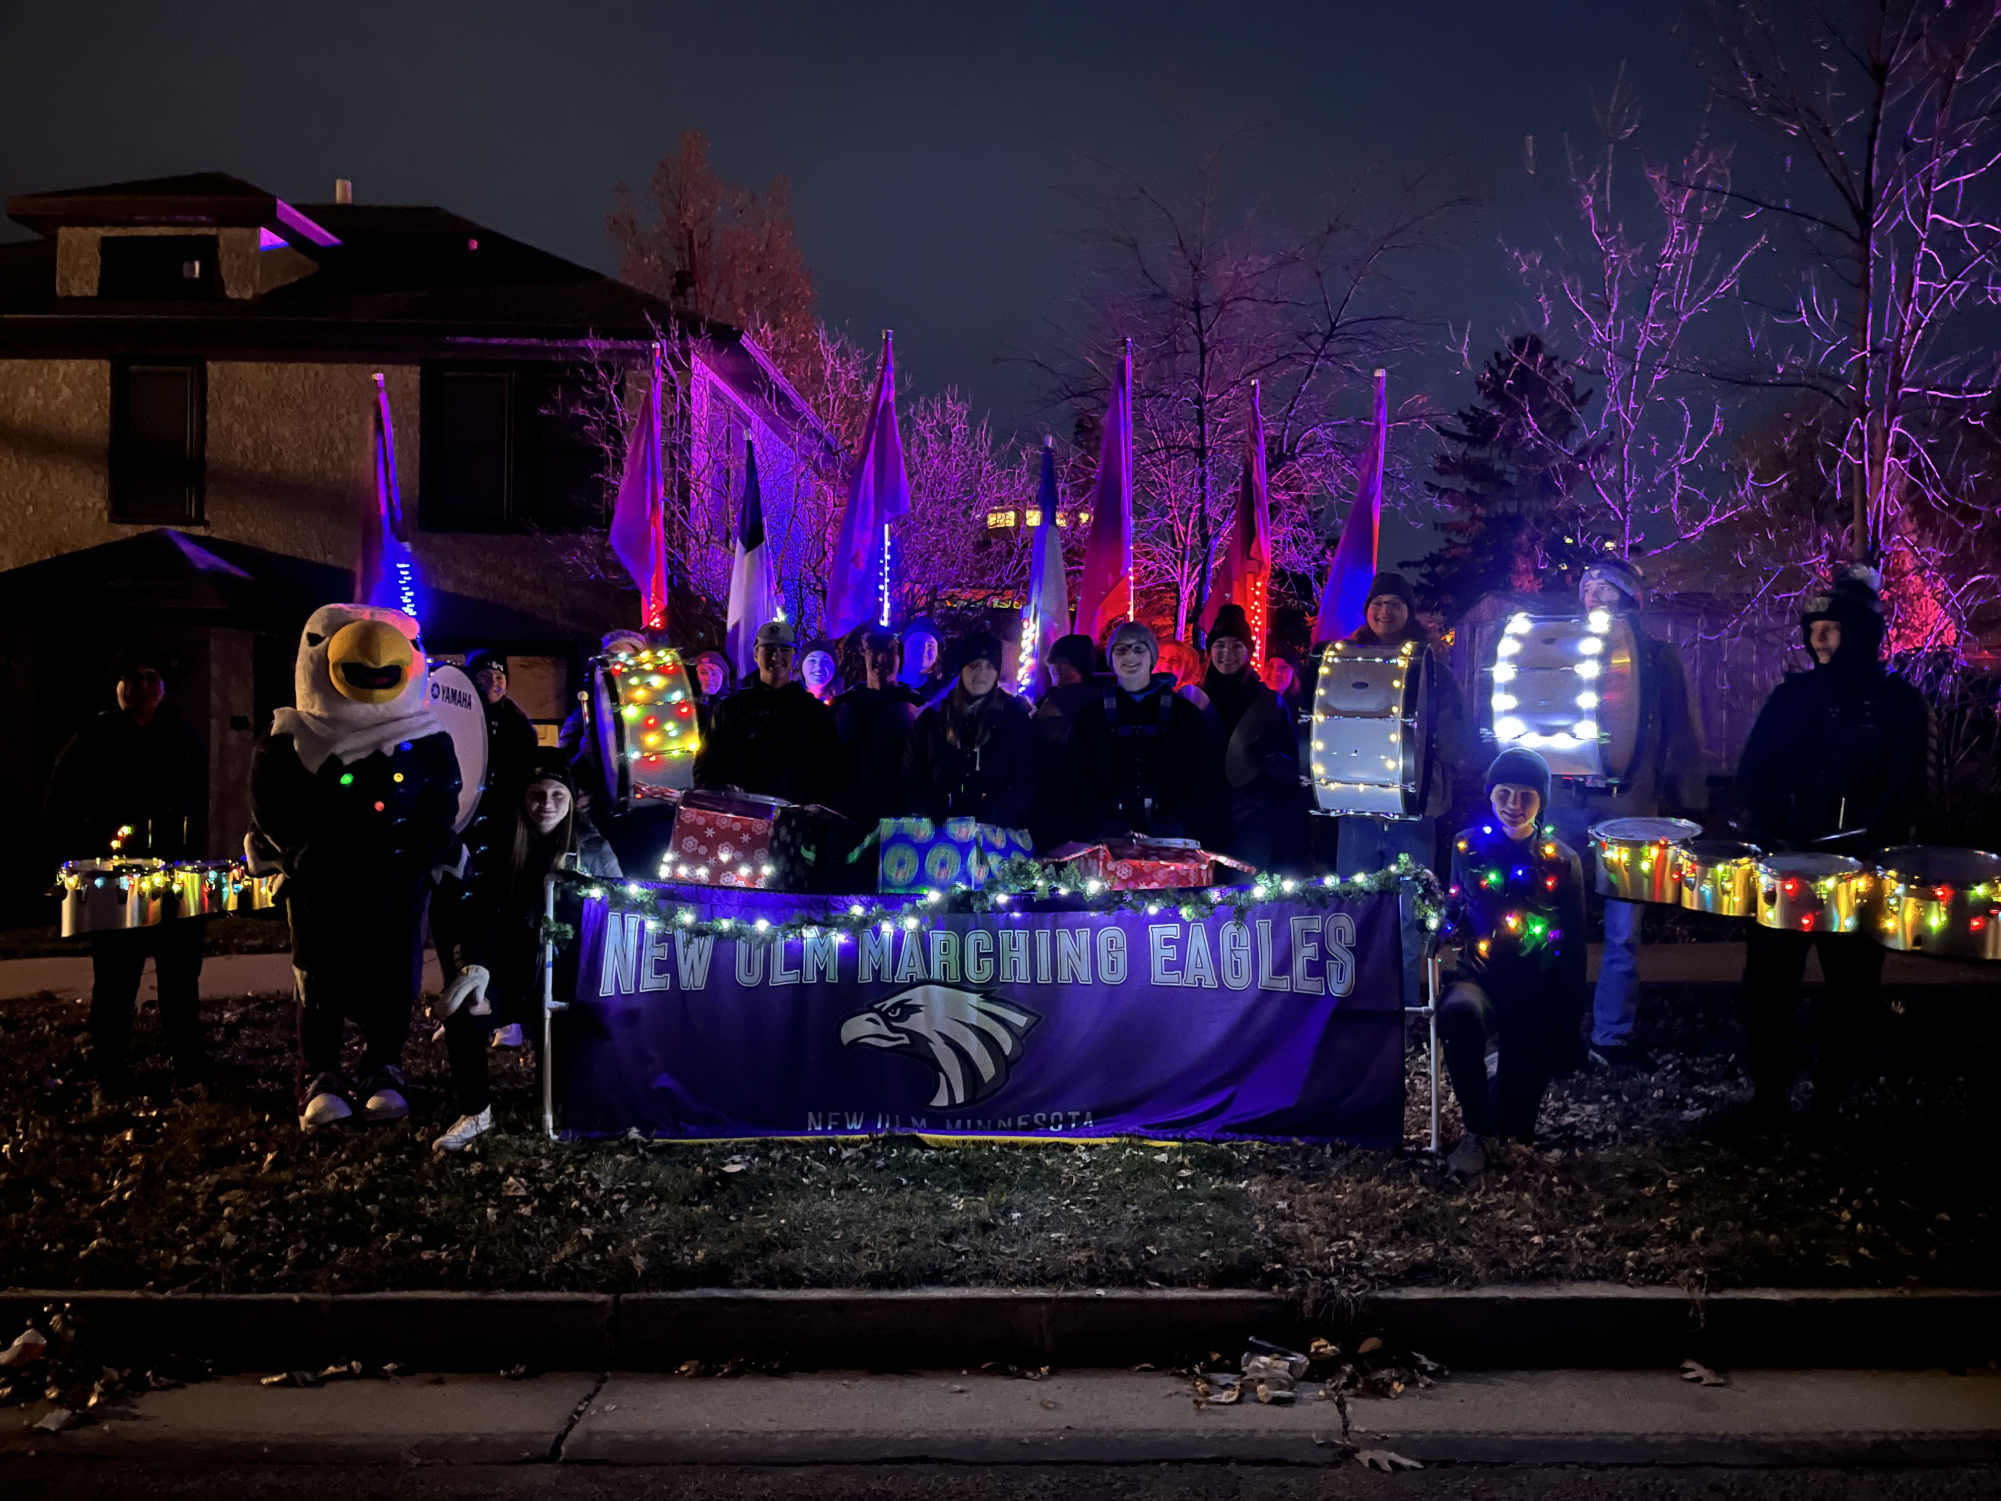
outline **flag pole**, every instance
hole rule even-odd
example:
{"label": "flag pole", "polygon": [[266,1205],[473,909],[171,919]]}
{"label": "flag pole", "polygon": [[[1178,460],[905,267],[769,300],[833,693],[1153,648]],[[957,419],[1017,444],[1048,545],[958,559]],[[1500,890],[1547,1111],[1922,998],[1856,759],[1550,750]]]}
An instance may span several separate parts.
{"label": "flag pole", "polygon": [[649,540],[652,559],[652,580],[648,592],[646,625],[650,630],[664,632],[667,628],[667,574],[665,528],[666,492],[665,437],[662,425],[661,390],[664,369],[661,344],[656,340],[651,347],[652,364],[650,398],[654,440],[654,493],[650,510]]}
{"label": "flag pole", "polygon": [[[879,626],[886,629],[890,624],[893,586],[892,544],[889,523],[885,520],[882,524],[882,563],[880,589]],[[883,370],[889,370],[892,351],[893,330],[885,328],[883,332]],[[887,394],[893,403],[894,393],[892,388]]]}

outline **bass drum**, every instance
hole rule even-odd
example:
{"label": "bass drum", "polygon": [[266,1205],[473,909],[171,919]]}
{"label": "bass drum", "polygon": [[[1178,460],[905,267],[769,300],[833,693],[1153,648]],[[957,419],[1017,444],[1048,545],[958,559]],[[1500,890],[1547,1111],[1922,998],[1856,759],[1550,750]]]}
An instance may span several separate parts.
{"label": "bass drum", "polygon": [[1542,756],[1555,776],[1621,782],[1633,774],[1640,738],[1644,661],[1631,621],[1602,610],[1584,616],[1538,617],[1519,612],[1507,621],[1482,672],[1487,682],[1491,732],[1499,747],[1531,749]]}
{"label": "bass drum", "polygon": [[1418,817],[1429,770],[1428,673],[1432,670],[1430,654],[1407,642],[1400,650],[1335,643],[1325,649],[1319,666],[1306,757],[1318,812],[1337,815],[1363,815],[1402,820]]}
{"label": "bass drum", "polygon": [[429,673],[428,698],[431,709],[452,738],[460,769],[461,788],[454,830],[461,833],[471,823],[484,789],[488,769],[489,747],[484,701],[476,685],[460,666],[450,663],[436,663]]}
{"label": "bass drum", "polygon": [[606,789],[620,808],[638,799],[667,797],[692,787],[694,757],[700,743],[692,682],[678,652],[666,646],[650,646],[638,653],[595,657],[588,666],[592,726]]}

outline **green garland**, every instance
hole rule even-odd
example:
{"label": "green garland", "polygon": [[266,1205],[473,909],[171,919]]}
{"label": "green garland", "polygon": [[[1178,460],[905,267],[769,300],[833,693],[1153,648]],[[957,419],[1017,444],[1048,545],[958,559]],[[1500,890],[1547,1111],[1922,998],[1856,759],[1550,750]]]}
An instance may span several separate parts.
{"label": "green garland", "polygon": [[[1190,922],[1224,911],[1243,921],[1254,908],[1274,902],[1321,907],[1353,895],[1391,892],[1407,887],[1428,930],[1438,930],[1446,898],[1436,874],[1401,853],[1393,865],[1368,875],[1293,878],[1263,873],[1247,886],[1162,890],[1111,890],[1070,863],[1054,864],[1019,855],[997,864],[983,888],[958,885],[888,902],[874,897],[852,897],[845,911],[786,920],[697,917],[693,899],[636,882],[608,881],[571,872],[556,872],[555,879],[586,899],[604,899],[613,912],[641,914],[651,923],[696,936],[757,937],[777,940],[835,932],[851,935],[885,926],[921,927],[926,917],[1009,910],[1018,899],[1062,899],[1079,905],[1067,908],[1101,914],[1174,911]],[[543,939],[564,947],[576,938],[576,925],[546,918],[542,926]]]}

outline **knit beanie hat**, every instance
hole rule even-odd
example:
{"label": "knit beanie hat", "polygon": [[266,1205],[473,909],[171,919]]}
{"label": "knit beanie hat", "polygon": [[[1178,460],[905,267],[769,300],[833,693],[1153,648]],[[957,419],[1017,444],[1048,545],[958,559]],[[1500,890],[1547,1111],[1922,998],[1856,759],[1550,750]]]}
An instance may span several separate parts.
{"label": "knit beanie hat", "polygon": [[974,661],[983,660],[990,661],[997,670],[1003,666],[1003,647],[999,638],[990,632],[973,632],[960,642],[958,657],[961,667]]}
{"label": "knit beanie hat", "polygon": [[1412,587],[1404,576],[1394,571],[1381,571],[1372,579],[1364,603],[1383,596],[1395,597],[1402,601],[1411,615],[1415,616],[1419,607]]}
{"label": "knit beanie hat", "polygon": [[1048,659],[1051,663],[1066,662],[1088,677],[1093,670],[1095,650],[1091,636],[1080,633],[1063,635],[1053,643],[1048,653]]}
{"label": "knit beanie hat", "polygon": [[1241,606],[1233,603],[1226,603],[1219,608],[1215,621],[1208,634],[1211,643],[1220,638],[1231,638],[1239,641],[1249,648],[1255,648],[1255,640],[1246,613]]}
{"label": "knit beanie hat", "polygon": [[1638,566],[1625,559],[1614,556],[1596,561],[1586,567],[1579,579],[1580,592],[1585,584],[1595,581],[1607,583],[1627,597],[1635,610],[1644,603],[1644,577]]}
{"label": "knit beanie hat", "polygon": [[1546,813],[1550,798],[1551,774],[1546,761],[1535,751],[1515,746],[1504,751],[1490,764],[1485,777],[1485,791],[1503,783],[1529,787],[1537,791],[1539,797],[1538,818]]}

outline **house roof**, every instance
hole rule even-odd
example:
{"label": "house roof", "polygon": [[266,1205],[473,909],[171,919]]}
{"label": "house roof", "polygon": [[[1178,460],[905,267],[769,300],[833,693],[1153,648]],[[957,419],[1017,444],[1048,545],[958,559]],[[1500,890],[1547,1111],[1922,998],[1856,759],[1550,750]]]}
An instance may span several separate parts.
{"label": "house roof", "polygon": [[[293,206],[227,173],[197,174],[10,197],[6,212],[44,238],[0,246],[0,358],[222,358],[248,360],[411,363],[424,360],[637,358],[656,338],[681,336],[701,344],[710,364],[766,419],[827,462],[840,452],[823,423],[740,330],[694,317],[635,287],[435,206],[336,203]],[[54,235],[62,227],[205,224],[266,227],[314,263],[311,273],[257,296],[158,302],[56,296]]]}
{"label": "house roof", "polygon": [[[348,570],[216,537],[196,537],[173,528],[157,528],[0,572],[0,618],[47,620],[84,614],[103,617],[138,616],[155,623],[195,623],[290,634],[300,629],[314,608],[351,599],[354,575]],[[424,634],[435,645],[482,644],[516,648],[573,643],[576,632],[503,604],[428,587],[422,593]]]}

